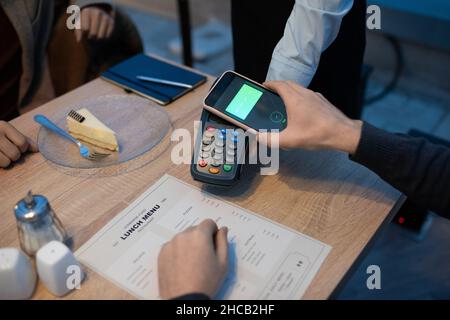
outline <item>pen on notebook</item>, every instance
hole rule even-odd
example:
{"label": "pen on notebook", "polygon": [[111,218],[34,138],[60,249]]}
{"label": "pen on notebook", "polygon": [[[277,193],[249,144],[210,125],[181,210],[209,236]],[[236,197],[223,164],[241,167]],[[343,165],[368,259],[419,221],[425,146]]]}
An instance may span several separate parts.
{"label": "pen on notebook", "polygon": [[153,82],[156,83],[169,85],[174,86],[191,89],[193,86],[188,84],[177,82],[161,79],[157,78],[149,77],[141,75],[137,75],[136,78],[143,81]]}

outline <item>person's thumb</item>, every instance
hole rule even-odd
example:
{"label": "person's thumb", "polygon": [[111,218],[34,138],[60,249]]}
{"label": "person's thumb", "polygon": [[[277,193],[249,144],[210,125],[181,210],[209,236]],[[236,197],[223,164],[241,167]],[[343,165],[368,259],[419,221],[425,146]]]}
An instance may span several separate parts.
{"label": "person's thumb", "polygon": [[273,81],[267,81],[263,83],[264,86],[269,89],[281,95],[281,91],[287,86],[286,85],[283,81],[271,80]]}
{"label": "person's thumb", "polygon": [[286,81],[268,81],[263,83],[264,86],[271,90],[275,92],[280,96],[284,103],[288,116],[290,111],[293,107],[293,105],[288,103],[287,102],[288,97],[292,97],[292,95],[296,93],[295,92],[289,85]]}
{"label": "person's thumb", "polygon": [[227,240],[228,232],[228,228],[226,227],[221,227],[217,232],[215,236],[215,244],[217,257],[222,270],[223,270],[225,274],[228,268],[228,238]]}

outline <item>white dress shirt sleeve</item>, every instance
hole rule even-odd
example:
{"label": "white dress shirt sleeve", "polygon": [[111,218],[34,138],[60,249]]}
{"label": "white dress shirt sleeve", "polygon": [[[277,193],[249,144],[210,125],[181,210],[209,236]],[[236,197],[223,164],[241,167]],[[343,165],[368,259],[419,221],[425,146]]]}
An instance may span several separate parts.
{"label": "white dress shirt sleeve", "polygon": [[296,0],[293,10],[287,22],[282,39],[278,43],[274,50],[268,72],[267,76],[267,80],[292,80],[306,87],[309,85],[317,70],[322,52],[328,48],[337,37],[343,17],[349,12],[353,5],[353,0]]}

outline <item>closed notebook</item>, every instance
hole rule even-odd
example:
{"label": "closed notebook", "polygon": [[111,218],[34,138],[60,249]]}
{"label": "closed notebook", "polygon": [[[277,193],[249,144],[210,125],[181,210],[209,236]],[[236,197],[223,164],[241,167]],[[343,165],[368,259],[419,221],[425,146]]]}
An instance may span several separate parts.
{"label": "closed notebook", "polygon": [[[100,75],[104,79],[152,100],[162,105],[166,105],[187,93],[200,85],[206,81],[206,77],[203,75],[143,54],[139,54],[112,67]],[[187,84],[192,86],[192,88],[184,88],[166,84],[143,81],[136,78],[138,75],[166,80],[176,82]]]}

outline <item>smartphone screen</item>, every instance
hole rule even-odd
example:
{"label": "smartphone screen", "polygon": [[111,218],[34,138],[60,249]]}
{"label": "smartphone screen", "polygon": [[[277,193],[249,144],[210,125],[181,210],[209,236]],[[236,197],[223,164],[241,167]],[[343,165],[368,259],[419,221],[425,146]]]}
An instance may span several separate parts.
{"label": "smartphone screen", "polygon": [[249,80],[233,72],[226,72],[224,74],[205,100],[206,105],[213,108],[239,122],[247,126],[256,130],[263,129],[271,130],[275,129],[282,130],[287,127],[287,118],[284,104],[280,96],[264,87]]}

